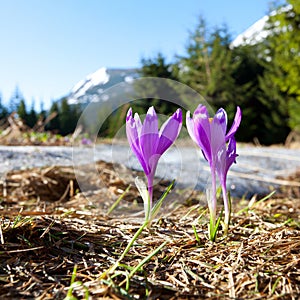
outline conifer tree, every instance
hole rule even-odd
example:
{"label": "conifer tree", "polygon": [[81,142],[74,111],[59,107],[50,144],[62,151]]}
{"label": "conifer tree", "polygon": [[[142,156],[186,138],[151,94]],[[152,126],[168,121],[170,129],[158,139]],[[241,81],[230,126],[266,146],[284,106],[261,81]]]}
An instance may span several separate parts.
{"label": "conifer tree", "polygon": [[223,106],[227,106],[230,104],[236,104],[236,95],[238,91],[234,76],[236,72],[240,62],[233,60],[233,54],[230,48],[231,37],[226,26],[218,28],[211,34],[208,45],[209,47],[209,69],[210,71],[206,88],[205,89],[205,93],[207,100],[211,102],[215,107]]}
{"label": "conifer tree", "polygon": [[17,112],[18,107],[20,103],[23,98],[23,97],[18,87],[17,85],[9,101],[8,110],[10,114],[13,112]]}
{"label": "conifer tree", "polygon": [[185,57],[181,57],[180,63],[181,69],[179,73],[180,75],[180,80],[182,81],[200,93],[208,102],[216,107],[221,105],[225,106],[235,102],[236,96],[235,98],[236,89],[234,77],[233,78],[238,66],[238,62],[234,61],[230,47],[231,38],[226,25],[217,28],[212,31],[207,27],[206,22],[203,18],[200,18],[199,22],[194,31],[190,36],[186,50],[187,54]]}
{"label": "conifer tree", "polygon": [[[178,93],[175,89],[171,84],[171,82],[163,81],[161,86],[157,80],[154,85],[152,81],[149,81],[142,84],[139,82],[135,87],[139,95],[143,95],[145,91],[145,96],[143,100],[138,102],[134,102],[135,111],[142,113],[146,113],[145,112],[149,106],[155,106],[158,113],[165,114],[169,114],[177,108],[177,106],[160,98],[162,94],[162,90],[168,88],[168,94],[169,98],[174,99],[179,99]],[[143,58],[141,61],[142,66],[140,70],[140,75],[143,77],[147,77],[164,78],[174,80],[178,80],[178,77],[176,75],[176,65],[171,63],[167,63],[166,59],[162,53],[158,53],[154,58]],[[154,97],[146,99],[150,92]],[[147,86],[142,85],[147,83]]]}
{"label": "conifer tree", "polygon": [[152,58],[142,58],[141,62],[142,66],[140,72],[141,75],[146,77],[149,76],[164,78],[167,78],[175,80],[177,79],[174,73],[173,72],[173,65],[169,63],[166,62],[166,59],[162,53],[158,53],[156,57]]}
{"label": "conifer tree", "polygon": [[190,32],[189,37],[188,43],[186,49],[186,55],[178,58],[180,59],[179,64],[180,68],[179,73],[180,80],[198,92],[204,95],[210,79],[211,75],[210,61],[208,40],[209,38],[208,27],[203,17],[200,17],[199,22],[193,32]]}
{"label": "conifer tree", "polygon": [[[263,116],[264,114],[269,115],[269,111],[259,99],[259,76],[263,75],[264,68],[261,64],[259,57],[260,49],[255,45],[244,44],[232,49],[233,60],[238,63],[237,67],[233,75],[234,81],[235,83],[234,92],[235,99],[232,104],[234,106],[229,110],[231,113],[235,110],[235,106],[238,105],[242,108],[243,114],[243,125],[239,129],[236,136],[238,140],[246,142],[253,141],[253,139],[258,139],[262,144],[264,140],[262,134],[265,130],[265,124]],[[232,113],[229,119],[235,117]]]}
{"label": "conifer tree", "polygon": [[75,130],[78,119],[78,111],[76,106],[72,106],[68,103],[68,99],[64,97],[61,101],[60,112],[59,114],[60,132],[62,135],[66,135],[71,134]]}
{"label": "conifer tree", "polygon": [[25,125],[27,121],[27,114],[26,105],[24,99],[21,99],[17,107],[17,111],[18,117],[22,120]]}
{"label": "conifer tree", "polygon": [[266,28],[269,33],[267,38],[259,45],[261,49],[262,63],[265,69],[263,74],[259,79],[259,85],[261,90],[260,99],[269,110],[269,115],[266,122],[269,132],[269,137],[272,137],[272,142],[284,141],[291,129],[296,129],[300,130],[300,87],[299,83],[300,73],[300,4],[296,1],[291,0],[287,2],[293,6],[284,6],[277,8],[276,12],[270,15]]}
{"label": "conifer tree", "polygon": [[272,49],[273,55],[272,63],[278,67],[277,73],[270,71],[275,84],[279,87],[285,98],[285,103],[287,103],[289,115],[288,124],[290,128],[300,131],[300,86],[299,82],[300,76],[300,2],[295,0],[289,0],[288,2],[291,6],[282,8],[283,13],[279,13],[271,17],[269,24],[273,28],[279,25],[278,29],[275,30],[275,34],[270,36],[270,48]]}
{"label": "conifer tree", "polygon": [[32,128],[36,125],[37,121],[37,114],[34,107],[34,100],[31,106],[31,108],[28,114],[27,113],[27,118],[26,122],[29,127]]}
{"label": "conifer tree", "polygon": [[54,113],[57,115],[52,119],[51,119],[49,123],[46,126],[47,130],[53,131],[56,132],[60,132],[61,128],[60,127],[60,113],[59,106],[57,101],[54,101],[51,106],[50,109],[49,114],[50,116],[53,112]]}
{"label": "conifer tree", "polygon": [[289,94],[297,97],[300,102],[300,87],[299,83],[300,73],[300,2],[297,0],[288,0],[289,6],[283,6],[277,9],[277,13],[272,15],[269,20],[267,27],[272,33],[268,36],[269,48],[272,54],[272,63],[278,66],[283,76],[275,76],[273,78],[283,92],[287,92]]}
{"label": "conifer tree", "polygon": [[5,119],[6,119],[8,115],[8,111],[6,107],[4,106],[2,102],[2,97],[0,93],[0,123],[2,124]]}

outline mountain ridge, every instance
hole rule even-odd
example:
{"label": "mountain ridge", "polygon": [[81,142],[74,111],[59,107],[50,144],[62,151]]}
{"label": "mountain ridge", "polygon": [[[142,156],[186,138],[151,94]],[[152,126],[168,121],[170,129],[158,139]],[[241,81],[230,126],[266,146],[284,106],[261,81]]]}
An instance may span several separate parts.
{"label": "mountain ridge", "polygon": [[91,102],[103,102],[107,101],[109,96],[103,92],[117,84],[124,83],[129,83],[129,84],[139,77],[138,68],[112,68],[102,67],[94,72],[89,74],[83,79],[74,85],[70,92],[71,93],[67,96],[69,104],[85,104]]}

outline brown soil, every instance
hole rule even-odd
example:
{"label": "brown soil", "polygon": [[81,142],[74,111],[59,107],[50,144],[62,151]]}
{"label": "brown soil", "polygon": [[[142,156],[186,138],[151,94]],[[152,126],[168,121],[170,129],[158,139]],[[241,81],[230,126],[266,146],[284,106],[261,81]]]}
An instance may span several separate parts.
{"label": "brown soil", "polygon": [[[65,299],[71,284],[72,273],[77,267],[74,277],[75,283],[68,294],[80,299],[108,299],[230,299],[299,299],[300,293],[300,188],[287,188],[264,200],[254,198],[249,201],[234,198],[232,219],[228,236],[223,238],[221,229],[216,243],[210,242],[207,237],[208,214],[201,193],[188,191],[173,190],[158,219],[153,222],[150,228],[143,231],[115,272],[106,272],[118,259],[132,237],[140,226],[143,215],[136,214],[141,208],[141,200],[133,183],[135,176],[143,175],[120,166],[127,175],[120,177],[111,164],[99,161],[96,166],[99,171],[96,177],[86,175],[91,188],[87,198],[81,192],[72,167],[37,168],[25,171],[11,171],[0,186],[0,299]],[[158,253],[151,258],[134,274],[130,274],[132,269],[164,242],[168,242]],[[155,195],[156,200],[163,192],[169,183],[161,182],[156,186]],[[121,195],[124,196],[117,208],[109,215],[108,210]],[[289,180],[300,181],[300,171]],[[129,190],[123,195],[129,185]]]}

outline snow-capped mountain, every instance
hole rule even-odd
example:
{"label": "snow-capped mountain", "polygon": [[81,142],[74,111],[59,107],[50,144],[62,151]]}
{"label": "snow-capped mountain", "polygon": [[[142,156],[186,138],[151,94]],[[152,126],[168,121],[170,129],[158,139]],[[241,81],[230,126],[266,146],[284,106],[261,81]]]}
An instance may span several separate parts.
{"label": "snow-capped mountain", "polygon": [[271,15],[266,15],[257,21],[242,33],[237,36],[233,41],[231,44],[231,48],[237,47],[241,45],[254,45],[262,41],[271,34],[270,30],[265,29],[270,16],[272,16],[286,12],[287,12],[293,8],[291,4],[286,6],[282,7],[278,10],[273,11],[269,14]]}
{"label": "snow-capped mountain", "polygon": [[241,45],[252,45],[260,42],[268,36],[268,31],[264,29],[266,25],[269,18],[269,16],[265,16],[259,20],[242,33],[237,36],[233,41],[231,44],[231,47],[237,47]]}
{"label": "snow-capped mountain", "polygon": [[134,79],[138,78],[139,76],[137,69],[111,69],[103,67],[94,72],[88,75],[84,79],[80,81],[72,88],[68,98],[69,104],[83,104],[93,102],[104,102],[108,100],[108,94],[104,92],[111,87],[121,83],[130,83],[134,81]]}

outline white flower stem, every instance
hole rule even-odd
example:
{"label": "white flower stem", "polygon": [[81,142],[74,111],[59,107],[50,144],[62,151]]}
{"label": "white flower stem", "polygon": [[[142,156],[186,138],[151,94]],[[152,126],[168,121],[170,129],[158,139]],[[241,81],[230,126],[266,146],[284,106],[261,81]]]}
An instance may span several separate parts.
{"label": "white flower stem", "polygon": [[224,230],[224,235],[227,235],[228,231],[229,224],[230,220],[230,210],[229,201],[227,193],[226,183],[223,183],[222,186],[222,191],[224,206],[224,212],[225,216],[224,217],[224,225],[225,223]]}

